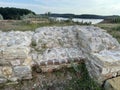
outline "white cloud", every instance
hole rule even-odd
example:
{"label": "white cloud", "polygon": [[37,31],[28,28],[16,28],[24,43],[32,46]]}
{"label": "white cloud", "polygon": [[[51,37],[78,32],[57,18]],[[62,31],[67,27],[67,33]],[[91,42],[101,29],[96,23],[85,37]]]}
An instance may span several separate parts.
{"label": "white cloud", "polygon": [[94,14],[107,15],[120,14],[119,12],[120,10],[120,3],[117,2],[120,2],[120,1],[116,0],[98,0],[100,1],[96,0],[73,0],[75,1],[67,0],[33,0],[33,4],[27,4],[29,3],[25,4],[24,2],[22,3],[6,2],[0,1],[0,6],[5,7],[9,7],[7,6],[11,7],[26,8],[32,10],[37,13],[44,13],[49,11],[55,13],[68,13],[83,14]]}
{"label": "white cloud", "polygon": [[32,10],[35,12],[41,13],[40,12],[41,9],[46,10],[50,8],[48,7],[37,4],[28,4],[20,3],[16,3],[10,2],[12,3],[4,2],[0,2],[0,6],[5,7],[11,7],[24,8]]}

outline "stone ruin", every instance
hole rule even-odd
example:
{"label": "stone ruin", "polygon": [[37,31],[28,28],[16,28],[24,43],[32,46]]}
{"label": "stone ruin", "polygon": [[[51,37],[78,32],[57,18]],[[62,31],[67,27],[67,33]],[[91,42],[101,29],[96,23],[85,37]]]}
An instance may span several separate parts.
{"label": "stone ruin", "polygon": [[26,32],[18,31],[14,31],[4,32],[0,31],[0,84],[6,83],[9,81],[13,82],[17,82],[18,80],[31,79],[32,77],[32,67],[36,66],[38,68],[43,72],[51,72],[54,70],[58,70],[65,67],[71,67],[71,62],[77,65],[84,61],[88,70],[90,76],[99,83],[102,84],[106,81],[108,83],[104,84],[108,87],[110,86],[108,79],[119,76],[120,74],[120,45],[117,40],[110,35],[104,30],[97,27],[91,26],[71,26],[59,27],[53,26],[55,27],[45,27],[39,28],[34,31],[24,31]]}

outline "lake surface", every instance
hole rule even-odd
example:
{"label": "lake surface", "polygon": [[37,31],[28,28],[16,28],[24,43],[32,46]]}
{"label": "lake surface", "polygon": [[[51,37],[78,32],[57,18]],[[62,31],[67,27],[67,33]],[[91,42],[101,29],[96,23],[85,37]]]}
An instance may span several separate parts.
{"label": "lake surface", "polygon": [[[87,22],[87,23],[91,22],[93,24],[97,24],[103,21],[105,19],[88,19],[76,18],[71,19],[75,22],[83,22],[83,23]],[[55,19],[59,21],[62,20],[68,20],[70,18],[65,18],[58,17]]]}

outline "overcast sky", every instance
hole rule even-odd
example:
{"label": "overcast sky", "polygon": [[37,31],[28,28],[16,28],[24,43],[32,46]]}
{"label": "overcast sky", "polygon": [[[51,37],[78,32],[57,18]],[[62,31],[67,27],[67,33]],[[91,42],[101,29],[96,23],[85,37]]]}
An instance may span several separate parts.
{"label": "overcast sky", "polygon": [[120,15],[120,0],[0,0],[0,7],[11,7],[24,8],[29,9],[33,11],[38,14],[49,12],[56,13],[65,13],[82,14],[91,14],[108,15]]}

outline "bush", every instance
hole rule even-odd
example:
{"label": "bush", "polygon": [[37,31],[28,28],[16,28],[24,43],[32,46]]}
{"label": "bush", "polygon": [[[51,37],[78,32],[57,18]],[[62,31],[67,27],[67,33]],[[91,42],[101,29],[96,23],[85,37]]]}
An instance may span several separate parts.
{"label": "bush", "polygon": [[26,15],[30,13],[36,14],[32,11],[27,9],[14,8],[10,8],[8,7],[4,8],[0,7],[0,13],[4,18],[5,19],[10,19],[19,20],[21,16]]}
{"label": "bush", "polygon": [[104,20],[105,21],[109,23],[120,23],[120,17],[109,17]]}
{"label": "bush", "polygon": [[0,20],[3,20],[3,17],[0,13]]}

